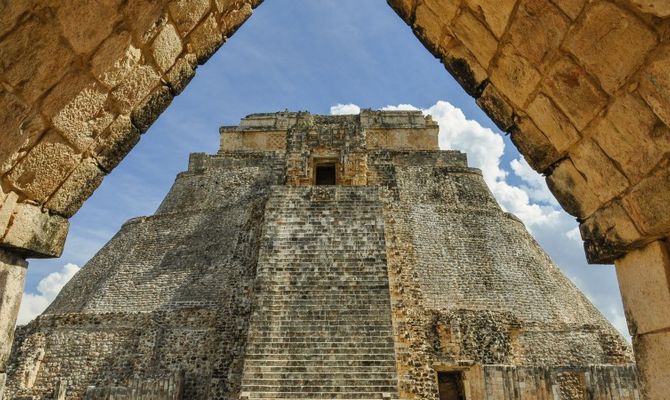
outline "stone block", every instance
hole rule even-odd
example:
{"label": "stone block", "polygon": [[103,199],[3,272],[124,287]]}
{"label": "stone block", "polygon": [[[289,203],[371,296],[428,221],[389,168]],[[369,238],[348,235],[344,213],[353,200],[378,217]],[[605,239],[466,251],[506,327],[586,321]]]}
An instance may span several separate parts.
{"label": "stone block", "polygon": [[630,333],[634,336],[641,335],[651,332],[670,328],[670,258],[666,244],[661,241],[654,241],[642,248],[630,252],[615,262],[618,281],[622,296]]}
{"label": "stone block", "polygon": [[557,108],[551,100],[540,92],[527,107],[527,111],[529,115],[537,125],[545,134],[556,149],[560,152],[564,152],[580,139],[580,135],[561,110]]}
{"label": "stone block", "polygon": [[624,199],[624,205],[633,218],[637,225],[643,233],[654,236],[661,235],[666,236],[670,230],[670,214],[668,211],[668,199],[670,199],[670,161],[666,160],[656,168],[652,174],[648,176],[635,186],[633,188]]}
{"label": "stone block", "polygon": [[585,0],[552,0],[561,10],[573,20],[577,18],[581,12],[584,6]]}
{"label": "stone block", "polygon": [[14,330],[21,300],[24,288],[25,276],[27,268],[27,262],[22,257],[0,248],[0,372],[6,372],[6,366],[14,336]]}
{"label": "stone block", "polygon": [[[91,80],[82,87],[78,85],[72,90],[79,91],[70,98],[57,98],[60,108],[54,115],[49,112],[53,126],[71,143],[80,151],[85,151],[93,142],[95,137],[106,128],[113,121],[114,117],[110,112],[103,108],[108,97],[108,90],[100,84]],[[58,85],[56,89],[62,88],[51,92],[61,94],[71,91],[61,87],[69,85],[70,80],[67,80]]]}
{"label": "stone block", "polygon": [[558,8],[548,1],[544,0],[522,0],[509,27],[507,39],[521,54],[533,64],[539,66],[547,56],[557,50],[571,22],[562,13]]}
{"label": "stone block", "polygon": [[419,37],[429,50],[435,51],[445,35],[445,28],[454,17],[458,9],[458,3],[452,0],[446,0],[444,1],[437,1],[423,2],[416,7],[414,23],[413,25]]}
{"label": "stone block", "polygon": [[542,173],[560,158],[560,154],[542,131],[541,132],[529,118],[520,118],[510,132],[512,141],[522,154],[530,166],[535,170]]}
{"label": "stone block", "polygon": [[615,201],[598,210],[592,215],[580,224],[580,230],[581,236],[584,241],[584,246],[588,262],[592,264],[611,264],[616,259],[624,255],[633,243],[642,240],[642,235],[619,201]]}
{"label": "stone block", "polygon": [[547,178],[547,183],[549,188],[559,203],[566,212],[581,219],[584,219],[589,216],[600,207],[601,202],[582,174],[577,169],[570,159],[565,159],[558,164]]}
{"label": "stone block", "polygon": [[222,31],[226,37],[230,37],[252,14],[253,10],[251,4],[246,3],[239,8],[231,10],[223,15],[222,15],[219,23],[222,28]]}
{"label": "stone block", "polygon": [[57,215],[51,215],[37,206],[25,203],[21,203],[16,206],[12,222],[4,236],[0,241],[0,246],[13,249],[26,257],[50,258],[57,257],[61,255],[69,227],[69,223],[67,219]]}
{"label": "stone block", "polygon": [[656,117],[641,99],[631,94],[624,93],[617,97],[608,110],[606,117],[595,124],[589,133],[604,151],[613,159],[617,161],[631,182],[637,182],[643,177],[659,162],[666,152],[670,150],[670,138],[662,134],[655,134],[657,123]]}
{"label": "stone block", "polygon": [[42,117],[38,114],[34,112],[16,96],[7,91],[0,89],[0,108],[3,112],[0,115],[0,125],[1,129],[0,140],[0,173],[6,173],[37,141],[46,128]]}
{"label": "stone block", "polygon": [[156,64],[161,72],[167,72],[174,64],[182,49],[181,39],[178,34],[173,24],[167,24],[162,27],[160,32],[156,37],[151,45],[152,55]]}
{"label": "stone block", "polygon": [[666,17],[670,16],[670,3],[664,0],[631,0],[632,3],[640,9],[640,11],[658,16],[659,17]]}
{"label": "stone block", "polygon": [[23,15],[28,12],[39,13],[42,4],[34,1],[5,1],[0,6],[0,15],[3,15],[0,19],[0,38],[6,34],[19,23],[22,16]]}
{"label": "stone block", "polygon": [[169,3],[169,10],[172,18],[180,34],[184,37],[192,31],[205,16],[210,9],[210,0],[177,0]]}
{"label": "stone block", "polygon": [[39,202],[45,201],[62,183],[78,163],[80,157],[76,151],[55,132],[51,131],[26,155],[8,175],[9,182],[16,188],[29,198]]}
{"label": "stone block", "polygon": [[488,84],[476,102],[498,127],[503,131],[507,131],[514,125],[514,109],[508,104],[507,99],[504,98],[492,84]]}
{"label": "stone block", "polygon": [[68,218],[75,214],[78,209],[83,205],[83,202],[91,196],[96,188],[101,184],[105,174],[98,166],[97,162],[92,158],[87,158],[82,161],[46,203],[44,206],[54,213]]}
{"label": "stone block", "polygon": [[388,3],[396,12],[402,19],[409,23],[413,20],[414,14],[414,9],[416,5],[416,0],[388,0]]}
{"label": "stone block", "polygon": [[103,43],[92,57],[91,62],[92,73],[98,80],[109,88],[112,88],[121,83],[126,76],[135,68],[139,61],[141,56],[141,51],[132,45],[132,36],[127,30],[114,34],[107,39]]}
{"label": "stone block", "polygon": [[498,41],[493,35],[473,14],[466,10],[459,14],[455,19],[452,26],[453,33],[475,56],[480,64],[486,69],[496,52],[498,45]]}
{"label": "stone block", "polygon": [[493,2],[489,0],[464,0],[468,7],[475,11],[476,14],[480,15],[497,38],[501,38],[506,29],[510,16],[518,0],[502,0]]}
{"label": "stone block", "polygon": [[500,91],[515,105],[520,108],[524,107],[530,95],[535,89],[541,80],[541,75],[533,65],[509,44],[502,47],[497,58],[493,63],[491,67],[491,81],[495,84],[496,88]]}
{"label": "stone block", "polygon": [[564,47],[578,58],[581,64],[599,80],[605,90],[611,94],[624,84],[630,76],[644,61],[646,54],[657,45],[656,33],[649,28],[635,16],[608,2],[597,2],[586,8],[585,18],[581,18],[564,43]]}
{"label": "stone block", "polygon": [[606,94],[593,83],[585,72],[580,67],[567,57],[563,57],[556,62],[550,69],[544,83],[546,88],[546,92],[551,98],[567,116],[571,120],[578,130],[582,130],[598,113],[606,104],[608,99]]}
{"label": "stone block", "polygon": [[625,176],[620,172],[612,161],[592,139],[585,138],[572,149],[570,156],[575,166],[585,177],[588,184],[597,195],[603,203],[605,203],[625,190],[629,187],[629,182]]}
{"label": "stone block", "polygon": [[18,194],[16,192],[10,191],[6,194],[2,191],[0,191],[0,234],[4,234],[5,230],[9,224],[11,216],[19,198]]}
{"label": "stone block", "polygon": [[166,5],[170,1],[166,0],[159,0],[155,1],[129,1],[124,3],[123,10],[124,22],[134,36],[138,41],[137,45],[141,48],[145,45],[150,42],[160,29],[160,27],[166,23],[168,18]]}
{"label": "stone block", "polygon": [[52,23],[37,16],[33,16],[17,27],[0,42],[0,73],[10,85],[20,90],[25,100],[31,103],[59,81],[69,68],[74,59],[74,53],[61,41],[59,32]]}
{"label": "stone block", "polygon": [[195,54],[199,64],[202,64],[223,44],[224,38],[217,23],[214,15],[210,14],[206,19],[191,32],[187,39],[187,49],[189,53]]}
{"label": "stone block", "polygon": [[179,58],[174,65],[163,78],[170,89],[175,96],[181,93],[195,75],[195,69],[197,65],[197,60],[194,54],[189,53]]}
{"label": "stone block", "polygon": [[131,120],[134,126],[138,128],[141,133],[143,133],[147,131],[151,125],[158,117],[169,105],[173,99],[173,95],[167,86],[159,86],[146,98],[144,102],[135,109],[131,114]]}
{"label": "stone block", "polygon": [[667,45],[656,54],[652,60],[641,72],[639,88],[639,93],[654,112],[666,125],[670,126],[670,46]]}
{"label": "stone block", "polygon": [[106,38],[112,33],[114,26],[119,19],[121,14],[117,11],[121,1],[117,0],[99,0],[95,1],[85,0],[69,0],[64,2],[60,2],[56,12],[56,18],[65,37],[77,53],[82,54],[87,54],[93,50]]}
{"label": "stone block", "polygon": [[668,354],[670,354],[670,332],[664,331],[665,332],[651,333],[634,338],[634,345],[638,370],[640,375],[642,398],[646,400],[665,400],[670,392],[670,368],[668,368]]}
{"label": "stone block", "polygon": [[140,140],[140,132],[131,122],[129,116],[119,116],[98,138],[93,150],[94,156],[101,167],[108,172],[112,170],[128,153]]}
{"label": "stone block", "polygon": [[160,77],[150,65],[138,65],[124,80],[124,81],[111,92],[111,96],[119,109],[120,114],[129,114],[153,89],[159,85]]}
{"label": "stone block", "polygon": [[468,94],[474,97],[479,97],[483,88],[483,84],[488,77],[486,70],[479,64],[475,58],[463,44],[457,38],[446,37],[440,46],[442,50],[443,55],[441,59],[446,68],[454,78],[463,88]]}

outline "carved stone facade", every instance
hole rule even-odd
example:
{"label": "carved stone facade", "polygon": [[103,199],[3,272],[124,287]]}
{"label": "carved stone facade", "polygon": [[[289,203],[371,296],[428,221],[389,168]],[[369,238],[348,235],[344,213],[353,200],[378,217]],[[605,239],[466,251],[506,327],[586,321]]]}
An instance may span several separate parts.
{"label": "carved stone facade", "polygon": [[[463,152],[437,150],[437,124],[419,112],[381,112],[365,110],[355,116],[323,116],[306,113],[255,114],[243,119],[239,127],[222,127],[221,149],[216,155],[194,154],[154,216],[129,220],[118,234],[76,275],[42,316],[18,330],[8,371],[6,398],[54,398],[59,390],[66,399],[141,398],[138,393],[165,388],[165,395],[193,399],[284,399],[317,398],[435,400],[447,398],[440,388],[453,382],[466,400],[521,399],[567,399],[638,400],[640,395],[631,350],[618,333],[545,255],[517,218],[500,210],[477,169],[468,168]],[[326,172],[334,181],[320,185]]]}

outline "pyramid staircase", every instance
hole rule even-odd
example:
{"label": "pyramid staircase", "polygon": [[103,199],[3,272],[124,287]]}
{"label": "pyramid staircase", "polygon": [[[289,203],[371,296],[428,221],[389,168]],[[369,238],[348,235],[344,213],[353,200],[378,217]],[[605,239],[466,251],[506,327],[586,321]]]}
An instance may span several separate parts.
{"label": "pyramid staircase", "polygon": [[265,229],[259,258],[255,294],[255,311],[252,317],[246,351],[241,393],[243,399],[397,399],[397,385],[381,204],[375,187],[316,186],[304,187],[277,186],[273,188],[265,210]]}

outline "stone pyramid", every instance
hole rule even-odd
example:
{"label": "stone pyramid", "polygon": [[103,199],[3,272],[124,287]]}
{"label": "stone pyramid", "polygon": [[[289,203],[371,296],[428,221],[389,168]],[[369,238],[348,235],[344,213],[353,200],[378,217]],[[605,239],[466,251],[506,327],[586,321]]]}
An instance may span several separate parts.
{"label": "stone pyramid", "polygon": [[453,399],[603,399],[639,400],[637,375],[628,344],[548,258],[518,219],[500,209],[476,168],[468,168],[465,153],[437,150],[437,124],[419,112],[384,112],[365,110],[356,116],[324,116],[301,113],[250,114],[238,126],[221,128],[221,150],[215,155],[191,154],[188,170],[178,175],[174,185],[154,215],[129,220],[102,250],[77,274],[40,318],[18,329],[9,366],[6,399]]}

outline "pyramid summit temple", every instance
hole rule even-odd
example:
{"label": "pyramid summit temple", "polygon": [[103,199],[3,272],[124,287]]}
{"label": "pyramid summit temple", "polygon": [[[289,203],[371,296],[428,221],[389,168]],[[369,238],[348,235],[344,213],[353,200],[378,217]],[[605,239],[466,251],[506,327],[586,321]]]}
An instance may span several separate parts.
{"label": "pyramid summit temple", "polygon": [[639,400],[638,378],[629,345],[540,248],[519,219],[500,209],[477,169],[469,168],[463,152],[438,150],[438,125],[417,111],[362,111],[359,115],[323,116],[300,111],[249,115],[237,126],[221,127],[221,147],[217,155],[191,154],[188,170],[181,173],[154,215],[130,219],[66,286],[44,314],[26,326],[18,327],[8,368],[5,399],[351,399],[456,400]]}

